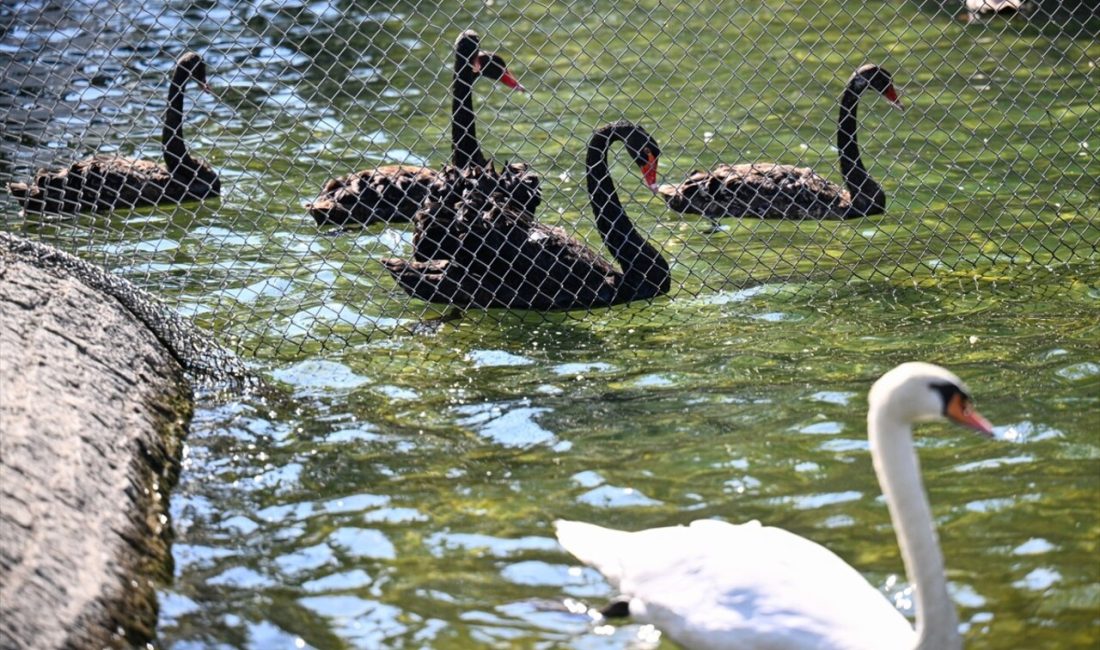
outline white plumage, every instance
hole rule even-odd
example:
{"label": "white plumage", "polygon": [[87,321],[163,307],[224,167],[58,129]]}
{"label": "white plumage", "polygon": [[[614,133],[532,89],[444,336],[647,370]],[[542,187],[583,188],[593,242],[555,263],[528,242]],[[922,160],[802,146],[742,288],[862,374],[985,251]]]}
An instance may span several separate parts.
{"label": "white plumage", "polygon": [[972,14],[985,14],[1008,13],[1020,11],[1024,9],[1026,5],[1026,0],[966,0],[965,4],[968,11]]}
{"label": "white plumage", "polygon": [[1034,10],[1035,4],[1026,0],[965,0],[966,13],[960,14],[959,18],[967,22],[977,21],[982,19],[995,17],[1000,15],[1027,14]]}
{"label": "white plumage", "polygon": [[910,580],[917,589],[918,631],[861,574],[823,546],[779,528],[764,526],[755,521],[738,525],[712,520],[698,520],[689,525],[625,532],[579,522],[555,521],[559,543],[581,561],[599,570],[628,601],[631,617],[654,625],[686,648],[754,650],[816,649],[875,650],[919,648],[945,650],[962,647],[953,606],[947,594],[943,566],[911,439],[911,423],[944,416],[989,435],[991,425],[971,409],[965,385],[951,373],[931,364],[910,363],[886,373],[872,390],[869,429],[875,466],[887,498]]}

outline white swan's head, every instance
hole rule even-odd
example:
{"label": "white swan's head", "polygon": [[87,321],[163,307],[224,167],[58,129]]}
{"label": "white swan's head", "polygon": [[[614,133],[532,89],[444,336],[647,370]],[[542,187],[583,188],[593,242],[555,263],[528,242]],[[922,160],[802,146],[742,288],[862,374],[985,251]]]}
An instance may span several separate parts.
{"label": "white swan's head", "polygon": [[989,436],[993,434],[991,423],[974,410],[972,397],[965,383],[953,373],[942,367],[922,362],[912,362],[899,365],[885,374],[872,386],[869,396],[870,413],[888,414],[893,419],[906,423],[946,419]]}

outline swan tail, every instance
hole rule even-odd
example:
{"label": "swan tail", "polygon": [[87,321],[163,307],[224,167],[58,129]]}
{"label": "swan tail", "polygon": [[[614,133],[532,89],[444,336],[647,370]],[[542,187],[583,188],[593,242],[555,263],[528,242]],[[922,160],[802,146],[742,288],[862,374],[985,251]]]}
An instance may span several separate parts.
{"label": "swan tail", "polygon": [[31,191],[31,186],[26,183],[18,182],[12,182],[7,185],[8,191],[14,198],[24,200],[28,198]]}
{"label": "swan tail", "polygon": [[10,194],[24,210],[33,207],[36,197],[40,195],[41,191],[37,186],[21,182],[8,183],[7,188]]}
{"label": "swan tail", "polygon": [[430,260],[425,262],[411,261],[395,258],[382,259],[383,265],[403,290],[411,296],[431,303],[464,306],[470,305],[473,301],[472,296],[451,276],[452,264],[449,260]]}
{"label": "swan tail", "polygon": [[60,192],[55,190],[48,194],[49,186],[43,187],[40,181],[50,178],[41,176],[31,183],[13,182],[8,184],[7,188],[10,194],[25,212],[63,211],[64,207],[69,206],[71,211],[79,211],[79,206],[74,203],[70,206],[62,200],[57,199],[65,195],[64,187]]}
{"label": "swan tail", "polygon": [[666,200],[679,194],[679,187],[671,184],[663,184],[658,187],[657,192],[660,196],[664,197]]}
{"label": "swan tail", "polygon": [[337,212],[338,206],[334,200],[327,198],[319,198],[311,203],[305,203],[304,206],[311,217],[313,217],[318,226],[322,226],[334,223],[341,223],[347,221],[347,215],[341,215],[343,218],[334,214]]}
{"label": "swan tail", "polygon": [[690,197],[684,187],[670,184],[663,184],[658,187],[656,192],[666,203],[669,209],[679,213],[696,214],[701,212],[694,207]]}
{"label": "swan tail", "polygon": [[357,224],[366,226],[378,222],[394,223],[411,221],[429,192],[429,188],[436,178],[436,172],[427,168],[393,165],[356,172],[327,181],[316,199],[304,206],[319,226]]}
{"label": "swan tail", "polygon": [[596,569],[606,577],[613,585],[618,586],[622,575],[622,569],[619,559],[627,546],[630,533],[581,522],[557,520],[554,524],[558,541],[565,549],[583,563]]}
{"label": "swan tail", "polygon": [[319,196],[311,202],[304,205],[308,213],[315,221],[318,226],[359,224],[367,225],[382,218],[378,209],[379,197],[372,187],[359,175],[353,174],[346,177],[328,181]]}

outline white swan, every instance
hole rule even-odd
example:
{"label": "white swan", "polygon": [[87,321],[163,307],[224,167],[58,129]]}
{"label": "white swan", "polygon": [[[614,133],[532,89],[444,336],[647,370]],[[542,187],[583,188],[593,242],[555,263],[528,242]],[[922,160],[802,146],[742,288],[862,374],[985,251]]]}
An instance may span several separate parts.
{"label": "white swan", "polygon": [[559,543],[581,561],[596,568],[622,593],[632,617],[651,624],[688,649],[784,649],[953,650],[961,647],[956,614],[947,590],[943,561],[912,441],[912,423],[944,417],[991,436],[992,425],[972,408],[968,388],[951,371],[926,363],[905,363],[884,374],[872,387],[869,397],[868,428],[873,463],[891,515],[909,581],[914,585],[917,615],[916,631],[899,611],[857,571],[824,547],[787,531],[753,522],[737,525],[707,519],[680,526],[625,532],[573,521],[555,521]]}
{"label": "white swan", "polygon": [[969,22],[998,15],[1020,13],[1027,14],[1035,7],[1027,0],[965,0],[966,12],[960,15],[960,19]]}

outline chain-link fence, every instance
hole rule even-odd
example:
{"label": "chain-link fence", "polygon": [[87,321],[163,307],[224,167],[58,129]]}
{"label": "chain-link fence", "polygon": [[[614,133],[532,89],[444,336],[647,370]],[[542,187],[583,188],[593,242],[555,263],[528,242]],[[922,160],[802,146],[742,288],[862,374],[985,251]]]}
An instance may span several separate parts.
{"label": "chain-link fence", "polygon": [[[660,310],[665,294],[688,298],[759,283],[807,279],[917,281],[946,277],[1021,278],[1034,266],[1092,264],[1097,260],[1100,99],[1100,11],[1093,2],[1041,2],[1022,5],[1014,15],[976,15],[985,8],[960,1],[640,3],[439,2],[110,2],[16,2],[0,7],[0,177],[5,229],[57,245],[148,287],[200,323],[253,349],[390,331],[460,307],[568,310],[581,317],[608,305],[639,302],[642,314]],[[69,166],[94,154],[135,157],[148,163],[99,159]]]}

